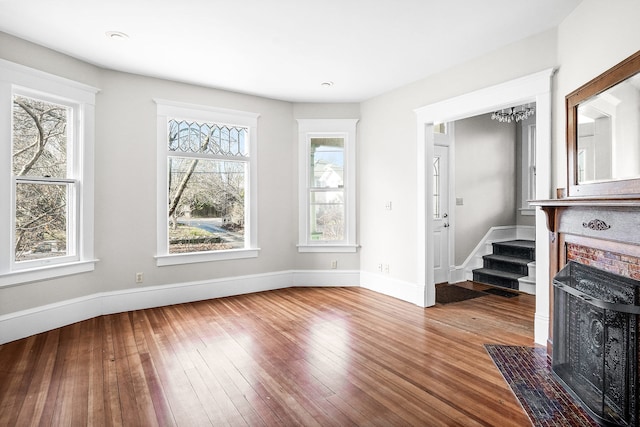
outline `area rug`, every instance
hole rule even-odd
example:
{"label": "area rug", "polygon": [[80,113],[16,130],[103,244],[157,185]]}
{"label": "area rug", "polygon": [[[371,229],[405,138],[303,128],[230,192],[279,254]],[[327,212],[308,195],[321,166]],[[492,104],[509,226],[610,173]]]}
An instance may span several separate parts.
{"label": "area rug", "polygon": [[445,285],[436,287],[436,303],[443,304],[447,304],[471,299],[487,295],[486,293],[454,285]]}
{"label": "area rug", "polygon": [[532,422],[533,426],[558,427],[594,427],[598,426],[577,403],[575,403],[565,390],[553,379],[547,359],[546,349],[517,346],[509,346],[485,344],[486,350],[503,376]]}

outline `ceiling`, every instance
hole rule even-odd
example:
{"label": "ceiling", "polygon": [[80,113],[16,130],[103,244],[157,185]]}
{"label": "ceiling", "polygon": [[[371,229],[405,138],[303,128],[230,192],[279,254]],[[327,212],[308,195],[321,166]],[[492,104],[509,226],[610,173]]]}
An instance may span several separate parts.
{"label": "ceiling", "polygon": [[[47,47],[101,67],[295,102],[359,102],[441,71],[511,43],[555,27],[579,4],[581,0],[276,0],[0,0],[0,31]],[[105,34],[111,31],[124,32],[129,38],[111,38]]]}

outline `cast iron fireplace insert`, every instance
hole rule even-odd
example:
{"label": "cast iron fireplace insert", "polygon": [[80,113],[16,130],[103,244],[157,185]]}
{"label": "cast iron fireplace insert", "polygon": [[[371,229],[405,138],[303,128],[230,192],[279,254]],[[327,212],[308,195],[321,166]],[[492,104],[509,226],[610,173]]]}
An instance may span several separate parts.
{"label": "cast iron fireplace insert", "polygon": [[599,423],[606,426],[639,426],[638,417],[638,316],[640,312],[640,281],[613,274],[596,268],[571,261],[554,277],[554,306],[552,372],[562,385],[590,414]]}

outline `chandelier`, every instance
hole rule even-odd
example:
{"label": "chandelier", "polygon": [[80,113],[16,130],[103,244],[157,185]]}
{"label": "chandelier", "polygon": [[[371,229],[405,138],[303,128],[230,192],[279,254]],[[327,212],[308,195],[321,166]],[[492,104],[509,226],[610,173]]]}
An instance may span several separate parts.
{"label": "chandelier", "polygon": [[518,122],[522,120],[527,119],[535,113],[535,108],[528,106],[519,106],[521,107],[516,107],[504,109],[492,113],[491,118],[501,123],[510,123],[513,121]]}

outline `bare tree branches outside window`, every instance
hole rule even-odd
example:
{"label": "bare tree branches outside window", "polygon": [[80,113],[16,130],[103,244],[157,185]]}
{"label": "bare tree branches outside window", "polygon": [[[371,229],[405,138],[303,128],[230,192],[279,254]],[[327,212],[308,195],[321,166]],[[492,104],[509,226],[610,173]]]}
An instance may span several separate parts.
{"label": "bare tree branches outside window", "polygon": [[70,108],[41,100],[22,96],[13,96],[12,163],[13,174],[16,178],[15,197],[16,202],[15,215],[15,261],[23,261],[67,254],[68,198],[70,183],[59,181],[66,179],[68,170],[67,141],[68,124],[70,120]]}
{"label": "bare tree branches outside window", "polygon": [[168,157],[169,253],[182,253],[244,248],[245,188],[246,169],[248,162],[248,155],[246,144],[248,137],[248,128],[224,126],[214,124],[169,120],[169,149],[172,154]]}

